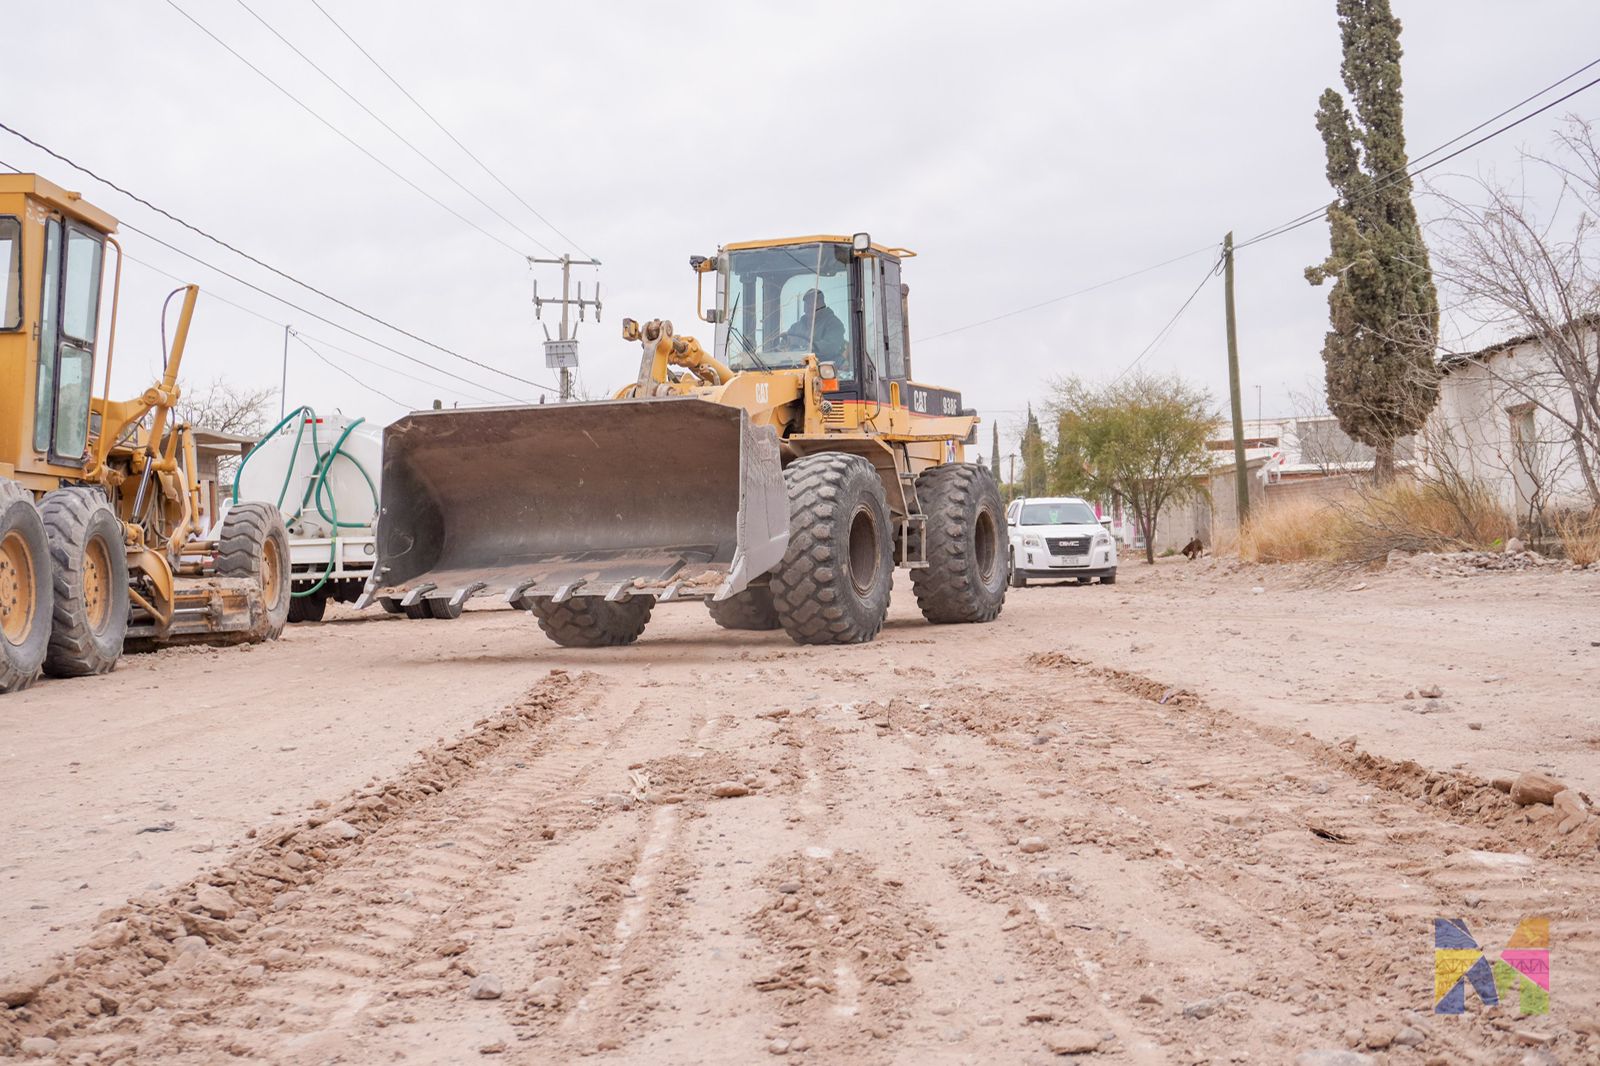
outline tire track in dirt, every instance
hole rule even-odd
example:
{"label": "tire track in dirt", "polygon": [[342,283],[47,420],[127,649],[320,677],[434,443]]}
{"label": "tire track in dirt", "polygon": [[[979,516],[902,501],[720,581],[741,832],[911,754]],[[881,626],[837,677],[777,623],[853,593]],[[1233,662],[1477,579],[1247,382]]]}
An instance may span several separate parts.
{"label": "tire track in dirt", "polygon": [[[1237,1027],[1242,1010],[1298,1034],[1289,1047],[1304,1046],[1336,1024],[1380,1030],[1397,1021],[1425,1027],[1430,1019],[1404,1010],[1426,1011],[1431,1001],[1431,916],[1467,913],[1461,906],[1494,898],[1552,913],[1576,941],[1594,943],[1594,919],[1574,906],[1594,867],[1589,861],[1549,863],[1541,887],[1529,893],[1521,864],[1486,870],[1480,830],[1451,823],[1434,806],[1369,788],[1362,777],[1342,780],[1311,752],[1274,751],[1273,738],[1226,716],[1179,713],[1150,703],[1077,694],[1070,702],[1038,689],[1005,691],[948,689],[934,696],[938,709],[918,731],[939,740],[951,729],[978,731],[991,746],[1033,761],[1037,772],[997,789],[995,766],[965,786],[963,809],[1015,810],[1019,819],[1049,811],[1055,796],[1072,813],[1044,819],[1049,854],[1071,853],[1072,895],[1092,904],[1088,926],[1109,925],[1124,942],[1085,929],[1083,938],[1100,958],[1116,958],[1098,982],[1131,1007],[1155,991],[1145,1014],[1188,998],[1199,1010]],[[980,866],[974,882],[1031,911],[1029,889],[1015,886],[1033,861],[1017,852],[1019,831],[1001,831],[1007,818],[986,818],[999,876]],[[1210,1037],[1218,1023],[1188,1017],[1165,1026],[1172,1043]],[[1464,1039],[1440,1025],[1428,1047],[1509,1043],[1473,1029]],[[1211,993],[1202,979],[1206,955],[1232,975]],[[1167,971],[1129,983],[1129,973],[1157,959]],[[1330,830],[1352,844],[1314,841],[1309,826]],[[1174,957],[1194,972],[1195,980],[1172,982]],[[1042,727],[1065,722],[1069,736],[1050,736]],[[1518,911],[1484,924],[1512,928]],[[1459,887],[1468,880],[1481,891],[1463,897]],[[1137,957],[1128,958],[1129,942],[1145,941]],[[1046,804],[1020,798],[1036,788]],[[1583,1038],[1555,1027],[1563,1042]],[[1083,702],[1106,706],[1085,716]],[[1240,971],[1255,971],[1255,981],[1239,981]],[[1335,1004],[1322,989],[1343,990]]]}

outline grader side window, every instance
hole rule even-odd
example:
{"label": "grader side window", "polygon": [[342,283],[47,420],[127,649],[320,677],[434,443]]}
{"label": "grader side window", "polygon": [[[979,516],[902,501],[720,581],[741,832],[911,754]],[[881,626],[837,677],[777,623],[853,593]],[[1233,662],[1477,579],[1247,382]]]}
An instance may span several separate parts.
{"label": "grader side window", "polygon": [[34,446],[59,461],[77,461],[86,452],[92,384],[93,359],[103,255],[100,236],[52,218],[46,223],[46,246],[40,320]]}
{"label": "grader side window", "polygon": [[55,388],[56,384],[55,371],[59,336],[60,274],[62,227],[57,219],[49,219],[46,224],[46,236],[40,316],[37,381],[33,447],[40,452],[48,451],[52,437]]}
{"label": "grader side window", "polygon": [[0,330],[11,331],[20,327],[22,314],[21,257],[21,233],[18,219],[11,216],[0,216],[0,270],[4,270],[3,280],[0,284],[0,296],[4,296],[0,308]]}
{"label": "grader side window", "polygon": [[67,336],[92,345],[94,340],[100,292],[102,245],[99,239],[86,232],[71,227],[68,232],[68,238],[63,299],[63,328]]}

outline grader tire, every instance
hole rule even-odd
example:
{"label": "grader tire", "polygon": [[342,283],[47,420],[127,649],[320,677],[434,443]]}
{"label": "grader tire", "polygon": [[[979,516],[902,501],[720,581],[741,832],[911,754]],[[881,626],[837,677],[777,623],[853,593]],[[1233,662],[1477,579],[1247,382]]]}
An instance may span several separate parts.
{"label": "grader tire", "polygon": [[38,679],[50,646],[53,594],[49,543],[43,521],[30,493],[8,479],[0,478],[0,694],[25,689]]}
{"label": "grader tire", "polygon": [[534,597],[532,610],[542,631],[554,642],[565,647],[593,648],[631,644],[640,636],[649,620],[656,598],[649,596],[632,596],[625,600],[610,602],[601,597],[575,597],[558,604],[548,597]]}
{"label": "grader tire", "polygon": [[723,601],[707,601],[708,610],[717,625],[731,630],[768,631],[780,628],[780,624],[774,605],[771,591],[766,587],[749,588]]}
{"label": "grader tire", "polygon": [[948,464],[927,469],[917,478],[916,491],[926,516],[923,549],[927,566],[912,570],[912,585],[919,607],[928,621],[937,624],[992,622],[1001,613],[1007,588],[1006,535],[1003,504],[990,470],[975,464]]}
{"label": "grader tire", "polygon": [[790,501],[790,540],[784,559],[772,573],[770,588],[777,618],[792,640],[801,644],[845,644],[870,642],[879,632],[887,615],[893,576],[892,535],[883,484],[873,466],[862,457],[838,453],[825,453],[799,458],[783,470]]}
{"label": "grader tire", "polygon": [[38,507],[50,545],[54,600],[52,631],[43,669],[46,675],[59,678],[103,674],[112,671],[123,653],[129,618],[129,583],[123,530],[105,495],[96,488],[66,487],[48,493]]}
{"label": "grader tire", "polygon": [[259,583],[264,609],[252,628],[241,636],[247,642],[275,640],[280,636],[288,619],[291,599],[290,560],[287,534],[279,510],[271,504],[259,502],[233,504],[224,519],[219,540],[217,570],[218,576],[250,578]]}

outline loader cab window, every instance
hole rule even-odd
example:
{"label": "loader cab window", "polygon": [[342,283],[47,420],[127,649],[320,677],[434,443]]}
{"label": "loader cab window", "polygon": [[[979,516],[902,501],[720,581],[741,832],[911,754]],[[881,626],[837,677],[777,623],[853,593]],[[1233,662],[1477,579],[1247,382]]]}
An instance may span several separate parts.
{"label": "loader cab window", "polygon": [[732,251],[724,255],[722,290],[725,306],[717,327],[717,349],[724,362],[737,371],[801,366],[806,355],[815,353],[819,361],[833,364],[841,381],[851,381],[855,376],[850,288],[851,249],[846,245],[819,243]]}
{"label": "loader cab window", "polygon": [[93,364],[104,247],[99,234],[52,218],[47,221],[39,336],[38,369],[33,446],[57,462],[76,463],[86,452]]}
{"label": "loader cab window", "polygon": [[10,331],[20,329],[22,314],[21,251],[21,233],[18,219],[11,216],[0,216],[0,272],[0,298],[4,299],[0,306],[0,330]]}

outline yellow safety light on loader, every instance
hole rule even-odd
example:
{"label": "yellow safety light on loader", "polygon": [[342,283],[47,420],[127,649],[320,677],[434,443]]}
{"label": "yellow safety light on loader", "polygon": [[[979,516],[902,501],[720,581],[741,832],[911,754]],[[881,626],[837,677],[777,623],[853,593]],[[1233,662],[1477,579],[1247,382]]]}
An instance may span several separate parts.
{"label": "yellow safety light on loader", "polygon": [[[203,528],[195,443],[189,426],[175,423],[172,411],[181,393],[178,375],[199,288],[180,289],[184,298],[162,378],[132,401],[109,398],[122,260],[114,218],[74,194],[32,174],[2,174],[0,180],[0,425],[0,693],[21,689],[40,677],[104,673],[114,667],[127,643],[154,644],[183,641],[235,642],[275,638],[283,626],[289,602],[287,541],[280,515],[269,503],[236,504],[208,540]],[[107,324],[100,324],[107,248],[116,253]],[[97,369],[104,384],[95,396]]]}
{"label": "yellow safety light on loader", "polygon": [[978,420],[953,390],[918,384],[911,379],[907,297],[900,266],[913,254],[858,234],[730,244],[690,262],[699,280],[715,276],[716,304],[700,316],[716,328],[710,348],[664,321],[623,321],[623,337],[642,346],[638,377],[604,402],[411,413],[386,429],[376,570],[364,596],[395,612],[426,597],[446,597],[456,609],[470,596],[494,593],[535,614],[549,637],[571,647],[622,644],[637,639],[657,602],[704,598],[715,620],[729,629],[783,629],[799,643],[848,643],[872,640],[884,622],[895,565],[909,567],[919,607],[932,622],[987,622],[999,615],[1006,591],[1004,512],[989,470],[963,461]]}

